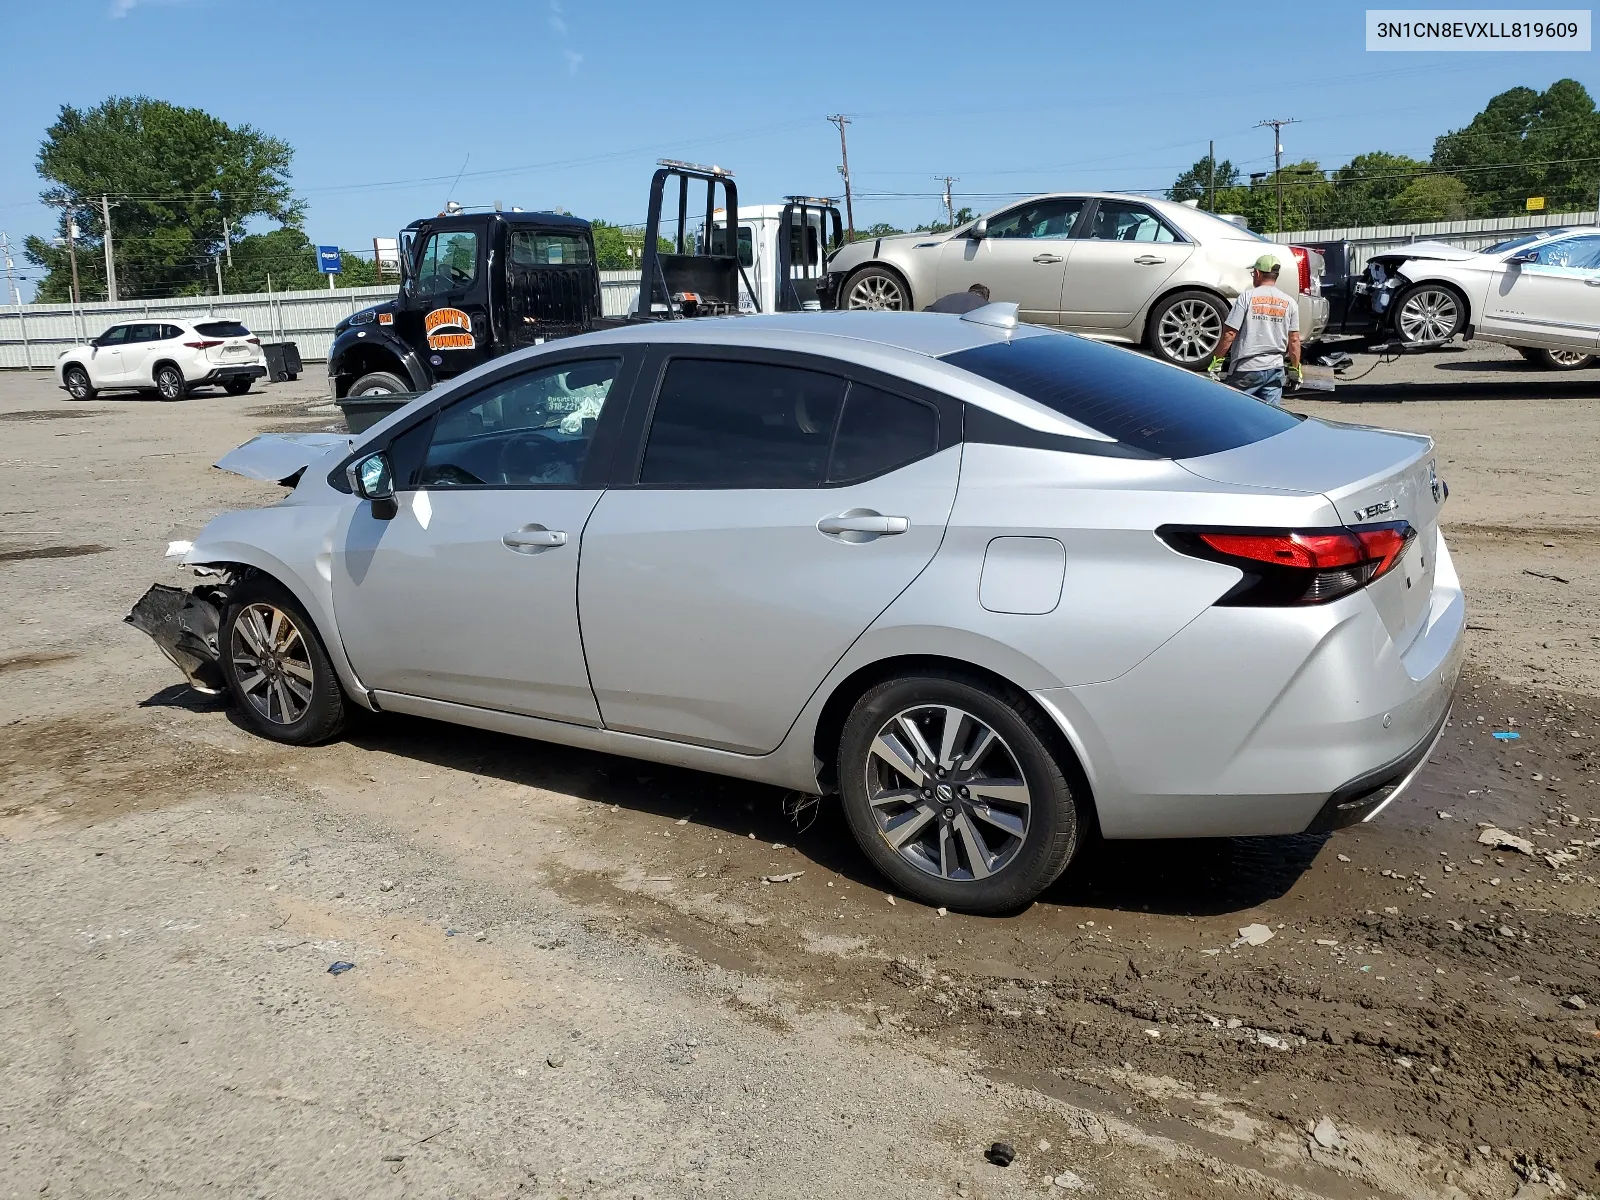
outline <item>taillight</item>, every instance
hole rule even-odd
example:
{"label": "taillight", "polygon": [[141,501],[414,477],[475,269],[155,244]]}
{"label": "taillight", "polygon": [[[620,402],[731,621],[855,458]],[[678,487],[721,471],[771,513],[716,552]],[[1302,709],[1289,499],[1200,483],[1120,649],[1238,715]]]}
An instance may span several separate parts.
{"label": "taillight", "polygon": [[1166,543],[1180,553],[1237,567],[1244,575],[1217,603],[1228,606],[1293,606],[1325,603],[1363,587],[1395,568],[1416,536],[1416,530],[1405,521],[1346,528],[1307,530],[1209,529],[1166,526],[1157,531]]}
{"label": "taillight", "polygon": [[183,343],[184,347],[198,349],[207,349],[223,345],[223,341],[219,340],[203,340]]}
{"label": "taillight", "polygon": [[245,340],[250,344],[260,346],[262,340],[258,337],[250,337]]}
{"label": "taillight", "polygon": [[1302,294],[1313,295],[1313,279],[1309,252],[1305,247],[1293,246],[1290,249],[1298,264],[1298,278],[1299,290]]}

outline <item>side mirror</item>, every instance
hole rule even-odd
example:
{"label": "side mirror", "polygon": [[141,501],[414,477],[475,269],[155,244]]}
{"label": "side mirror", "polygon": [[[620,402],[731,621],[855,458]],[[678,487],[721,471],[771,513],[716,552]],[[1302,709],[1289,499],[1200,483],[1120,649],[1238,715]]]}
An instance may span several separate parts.
{"label": "side mirror", "polygon": [[966,236],[973,240],[982,240],[987,237],[987,218],[981,218],[969,228]]}
{"label": "side mirror", "polygon": [[1510,263],[1521,265],[1526,264],[1537,264],[1539,261],[1539,252],[1536,250],[1528,250],[1517,253],[1509,259]]}
{"label": "side mirror", "polygon": [[369,455],[349,465],[346,470],[346,475],[354,493],[370,502],[374,519],[388,520],[397,515],[398,509],[390,464],[386,454],[380,451]]}

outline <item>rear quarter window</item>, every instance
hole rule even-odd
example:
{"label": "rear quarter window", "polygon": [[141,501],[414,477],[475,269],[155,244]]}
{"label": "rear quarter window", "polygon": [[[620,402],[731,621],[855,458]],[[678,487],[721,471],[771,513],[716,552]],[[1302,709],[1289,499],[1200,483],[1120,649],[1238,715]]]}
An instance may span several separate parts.
{"label": "rear quarter window", "polygon": [[250,331],[244,324],[234,321],[219,321],[198,322],[195,326],[196,331],[205,337],[250,337]]}
{"label": "rear quarter window", "polygon": [[1042,333],[945,355],[943,361],[1027,397],[1142,454],[1175,459],[1198,457],[1261,441],[1295,426],[1300,418],[1207,378],[1159,363],[1134,353],[1068,334]]}

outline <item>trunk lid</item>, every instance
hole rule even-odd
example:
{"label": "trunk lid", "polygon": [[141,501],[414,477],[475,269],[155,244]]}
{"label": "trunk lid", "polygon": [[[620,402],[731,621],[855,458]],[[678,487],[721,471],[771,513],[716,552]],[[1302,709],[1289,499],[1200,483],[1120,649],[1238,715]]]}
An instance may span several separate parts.
{"label": "trunk lid", "polygon": [[1219,454],[1182,461],[1180,465],[1198,476],[1219,482],[1301,493],[1321,493],[1346,525],[1351,526],[1407,521],[1416,531],[1417,537],[1396,566],[1366,589],[1397,647],[1403,652],[1425,626],[1432,598],[1439,513],[1447,490],[1437,475],[1433,440],[1423,435],[1309,419],[1275,437]]}

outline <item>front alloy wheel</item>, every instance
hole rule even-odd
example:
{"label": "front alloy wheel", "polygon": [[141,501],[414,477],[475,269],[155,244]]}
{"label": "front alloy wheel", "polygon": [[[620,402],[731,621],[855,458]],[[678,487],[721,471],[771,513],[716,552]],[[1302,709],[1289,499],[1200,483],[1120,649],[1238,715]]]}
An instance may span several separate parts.
{"label": "front alloy wheel", "polygon": [[858,273],[848,282],[843,308],[854,310],[889,311],[905,311],[911,308],[910,298],[904,285],[890,272],[881,268],[869,267]]}
{"label": "front alloy wheel", "polygon": [[1009,866],[1027,839],[1032,798],[1015,755],[994,729],[973,714],[949,705],[923,705],[897,712],[875,735],[866,767],[865,789],[879,833],[902,858],[924,873],[949,881],[982,880]]}
{"label": "front alloy wheel", "polygon": [[1455,293],[1444,287],[1424,285],[1411,290],[1402,297],[1395,319],[1397,329],[1404,341],[1410,343],[1440,341],[1450,338],[1458,331],[1462,323],[1461,303]]}
{"label": "front alloy wheel", "polygon": [[258,716],[273,725],[290,726],[301,722],[312,702],[315,676],[306,639],[291,615],[267,602],[256,602],[243,607],[234,620],[230,645],[233,672],[241,695]]}

